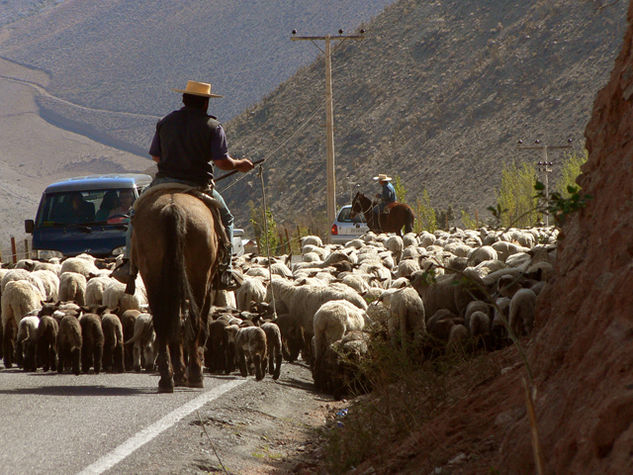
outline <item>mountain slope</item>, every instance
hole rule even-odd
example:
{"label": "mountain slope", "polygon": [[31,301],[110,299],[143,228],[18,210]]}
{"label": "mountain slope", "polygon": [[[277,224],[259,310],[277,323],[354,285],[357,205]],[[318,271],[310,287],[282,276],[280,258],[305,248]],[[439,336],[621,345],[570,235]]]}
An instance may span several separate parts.
{"label": "mountain slope", "polygon": [[[226,121],[255,103],[294,73],[297,68],[312,61],[318,52],[312,45],[292,43],[289,39],[292,28],[313,33],[352,28],[376,15],[393,0],[300,1],[292,0],[252,0],[248,2],[187,0],[183,1],[155,0],[92,2],[81,0],[66,0],[3,27],[0,31],[0,56],[50,73],[49,93],[68,102],[45,98],[39,102],[44,117],[51,122],[78,129],[97,140],[144,156],[157,118],[180,104],[180,97],[172,92],[172,88],[182,88],[188,79],[212,81],[213,89],[226,97],[214,101],[215,114]],[[142,114],[134,118],[123,117],[115,112],[133,112]],[[97,112],[78,110],[72,104],[87,106]]]}
{"label": "mountain slope", "polygon": [[[518,138],[554,145],[573,137],[577,151],[582,151],[584,130],[596,91],[605,83],[624,32],[626,4],[619,3],[597,10],[595,2],[559,1],[518,2],[513,0],[420,2],[412,0],[400,0],[368,25],[365,41],[344,43],[333,55],[336,167],[338,204],[349,201],[350,190],[357,182],[364,191],[376,192],[370,178],[378,173],[400,175],[412,201],[426,188],[435,207],[445,208],[449,205],[486,216],[485,208],[494,203],[503,165],[513,161],[539,161],[541,153],[516,150]],[[258,158],[273,154],[267,166],[268,191],[275,215],[283,219],[297,210],[312,215],[325,212],[324,68],[322,59],[303,69],[262,102],[229,123],[229,139],[235,149]],[[230,203],[261,195],[256,183],[245,179],[246,187],[236,186],[227,191]],[[562,155],[550,153],[549,158],[558,164]],[[238,212],[241,219],[247,219],[244,206]]]}

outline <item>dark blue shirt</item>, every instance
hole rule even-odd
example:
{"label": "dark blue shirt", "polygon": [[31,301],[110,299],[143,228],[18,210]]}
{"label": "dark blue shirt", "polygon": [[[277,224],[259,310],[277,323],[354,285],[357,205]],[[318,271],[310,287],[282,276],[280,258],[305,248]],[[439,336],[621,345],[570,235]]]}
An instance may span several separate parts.
{"label": "dark blue shirt", "polygon": [[394,186],[389,182],[387,182],[382,185],[383,186],[382,191],[382,202],[386,204],[391,203],[396,201],[396,194]]}
{"label": "dark blue shirt", "polygon": [[185,107],[172,112],[159,121],[149,151],[150,155],[159,157],[158,168],[158,176],[175,178],[190,181],[204,185],[210,182],[213,178],[213,161],[228,158],[228,149],[225,133],[220,123],[213,117],[208,115],[202,110],[189,107]]}

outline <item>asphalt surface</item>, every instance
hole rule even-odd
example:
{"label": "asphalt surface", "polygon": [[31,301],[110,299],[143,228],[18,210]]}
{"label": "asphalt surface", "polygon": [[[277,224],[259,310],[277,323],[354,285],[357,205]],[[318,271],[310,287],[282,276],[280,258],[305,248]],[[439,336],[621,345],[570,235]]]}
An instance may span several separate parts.
{"label": "asphalt surface", "polygon": [[4,416],[0,428],[0,474],[136,473],[265,473],[290,471],[296,455],[303,450],[311,429],[322,424],[330,398],[313,392],[310,371],[302,364],[284,364],[280,380],[274,381],[268,376],[261,382],[235,375],[206,375],[204,389],[177,388],[173,394],[157,394],[158,374],[86,374],[28,373],[15,369],[6,370],[0,364],[0,407]]}

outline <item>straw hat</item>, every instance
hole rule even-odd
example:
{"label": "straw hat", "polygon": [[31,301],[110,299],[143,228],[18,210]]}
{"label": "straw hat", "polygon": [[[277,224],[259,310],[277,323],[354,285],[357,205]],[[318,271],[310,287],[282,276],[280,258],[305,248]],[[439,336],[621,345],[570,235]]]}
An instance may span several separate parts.
{"label": "straw hat", "polygon": [[188,94],[205,97],[220,98],[224,96],[213,94],[211,92],[211,85],[212,84],[188,80],[185,90],[175,89],[172,90],[176,92]]}
{"label": "straw hat", "polygon": [[373,180],[376,181],[392,181],[392,178],[385,174],[380,174],[377,176],[373,177]]}

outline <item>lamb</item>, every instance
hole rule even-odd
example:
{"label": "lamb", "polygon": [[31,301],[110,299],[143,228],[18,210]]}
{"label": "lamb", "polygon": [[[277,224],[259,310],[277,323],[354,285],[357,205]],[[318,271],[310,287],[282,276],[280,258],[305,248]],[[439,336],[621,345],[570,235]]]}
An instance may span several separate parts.
{"label": "lamb", "polygon": [[131,371],[133,368],[133,343],[127,344],[125,342],[132,338],[134,334],[134,329],[136,318],[140,315],[141,311],[134,309],[127,309],[120,316],[123,331],[124,351],[124,366],[126,371]]}
{"label": "lamb", "polygon": [[19,322],[23,317],[33,310],[41,308],[42,294],[29,281],[23,280],[7,281],[7,282],[2,294],[1,305],[1,311],[4,364],[6,368],[11,368],[13,363],[13,358],[15,351],[15,341]]}
{"label": "lamb", "polygon": [[74,315],[64,315],[59,323],[59,330],[57,338],[57,344],[58,362],[57,369],[58,373],[62,373],[67,369],[72,368],[73,374],[80,375],[80,365],[82,342],[82,330],[78,318]]}
{"label": "lamb", "polygon": [[82,274],[75,272],[65,271],[60,276],[59,299],[62,301],[73,301],[80,305],[85,305],[85,295],[87,283],[86,277]]}
{"label": "lamb", "polygon": [[289,362],[294,362],[298,357],[300,352],[306,347],[305,334],[303,328],[296,319],[292,317],[287,313],[279,313],[276,322],[280,330],[282,338],[282,354],[285,360]]}
{"label": "lamb", "polygon": [[512,297],[510,302],[508,323],[516,336],[524,336],[529,334],[533,327],[536,302],[536,295],[531,289],[519,289]]}
{"label": "lamb", "polygon": [[426,333],[425,307],[422,300],[415,289],[409,287],[405,287],[391,292],[388,299],[384,301],[390,309],[390,314],[388,322],[388,333],[391,341],[394,346],[401,344],[404,348],[410,341],[419,342]]}
{"label": "lamb", "polygon": [[134,328],[134,335],[130,339],[125,341],[125,345],[133,344],[133,367],[136,372],[140,372],[142,367],[147,371],[153,371],[156,356],[155,343],[156,338],[153,326],[153,322],[151,314],[147,313],[140,313],[135,321]]}
{"label": "lamb", "polygon": [[22,365],[25,371],[36,371],[37,366],[36,357],[36,349],[38,338],[38,328],[40,321],[38,316],[29,315],[22,318],[19,322],[17,336],[17,362]]}
{"label": "lamb", "polygon": [[40,319],[38,330],[37,355],[38,364],[42,366],[43,371],[46,372],[50,369],[55,371],[57,367],[57,353],[56,344],[59,327],[57,320],[51,316],[47,315],[42,315]]}
{"label": "lamb", "polygon": [[365,312],[346,300],[332,300],[321,305],[313,317],[314,343],[314,353],[315,367],[318,363],[321,355],[330,344],[339,339],[348,331],[355,330],[363,330],[365,323]]}
{"label": "lamb", "polygon": [[210,322],[208,331],[208,335],[205,348],[205,365],[210,372],[224,372],[229,373],[233,370],[234,352],[234,348],[229,349],[229,338],[225,328],[230,325],[227,320],[220,318]]}
{"label": "lamb", "polygon": [[256,381],[262,380],[266,372],[267,354],[267,346],[266,333],[259,327],[251,326],[238,329],[235,339],[236,353],[241,375],[245,377],[248,375],[247,368],[252,361],[255,368]]}
{"label": "lamb", "polygon": [[87,373],[91,367],[94,368],[94,374],[100,374],[104,344],[104,335],[99,315],[92,313],[84,313],[79,318],[79,323],[81,327],[82,340],[81,355],[81,366],[82,372]]}
{"label": "lamb", "polygon": [[280,372],[282,360],[282,345],[281,332],[278,325],[272,322],[266,322],[261,325],[262,330],[266,333],[268,364],[269,374],[272,374],[273,380],[277,380],[280,376]]}
{"label": "lamb", "polygon": [[121,321],[118,316],[112,313],[104,313],[101,317],[101,323],[104,339],[103,347],[102,364],[104,371],[124,372],[124,364],[123,327]]}

